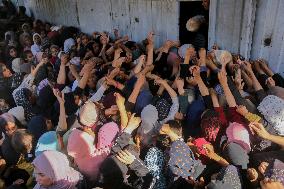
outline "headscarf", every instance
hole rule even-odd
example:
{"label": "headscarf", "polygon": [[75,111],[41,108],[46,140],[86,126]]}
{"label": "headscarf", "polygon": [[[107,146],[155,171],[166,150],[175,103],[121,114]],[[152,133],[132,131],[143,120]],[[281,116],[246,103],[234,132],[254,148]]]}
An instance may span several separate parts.
{"label": "headscarf", "polygon": [[38,142],[35,149],[35,155],[36,157],[40,155],[43,152],[48,150],[49,151],[58,151],[58,146],[59,146],[57,138],[57,135],[55,131],[49,131],[40,136],[40,139],[39,137]]}
{"label": "headscarf", "polygon": [[234,122],[232,123],[230,123],[228,128],[226,130],[226,134],[228,138],[228,142],[234,142],[240,145],[248,152],[251,150],[249,134],[248,130],[244,127],[244,125]]}
{"label": "headscarf", "polygon": [[39,35],[41,34],[36,33],[34,34],[33,35],[33,41],[35,44],[35,37],[37,36],[42,40],[41,36]]}
{"label": "headscarf", "polygon": [[28,122],[33,116],[34,115],[32,111],[32,106],[29,100],[29,96],[31,92],[29,89],[25,88],[21,88],[20,90],[16,91],[15,95],[15,99],[14,99],[17,106],[22,106],[24,108],[25,112],[25,117]]}
{"label": "headscarf", "polygon": [[179,177],[181,177],[187,179],[188,177],[192,177],[195,179],[202,173],[206,166],[202,164],[200,160],[196,160],[193,153],[187,144],[180,139],[173,142],[172,142],[170,150],[170,159],[168,163],[170,169],[173,174]]}
{"label": "headscarf", "polygon": [[115,123],[111,122],[111,123],[106,124],[99,130],[98,137],[98,141],[97,145],[100,149],[95,147],[94,140],[95,142],[95,138],[87,133],[78,129],[74,129],[71,133],[68,139],[67,149],[68,155],[74,158],[74,160],[80,171],[83,174],[92,180],[96,180],[98,176],[100,167],[102,163],[106,158],[109,155],[112,142],[113,142],[118,132],[118,127]]}
{"label": "headscarf", "polygon": [[72,38],[68,38],[70,39],[66,39],[64,42],[64,51],[65,53],[69,53],[72,48],[75,44],[75,40]]}
{"label": "headscarf", "polygon": [[284,187],[284,163],[281,161],[277,159],[273,160],[275,161],[269,163],[269,165],[266,170],[264,174],[265,176],[266,177],[274,180],[280,182]]}
{"label": "headscarf", "polygon": [[[46,151],[34,159],[33,164],[40,173],[42,173],[54,181],[53,185],[48,187],[50,189],[76,189],[76,185],[80,179],[80,173],[72,168],[71,166],[70,168],[69,162],[66,156],[62,153],[55,151]],[[38,184],[33,188],[36,189],[43,189],[46,187],[44,187],[39,184]]]}
{"label": "headscarf", "polygon": [[242,185],[241,176],[239,171],[236,166],[230,165],[226,167],[223,167],[216,177],[216,179],[212,180],[211,181],[207,186],[208,189],[242,189]]}
{"label": "headscarf", "polygon": [[198,138],[196,139],[191,143],[193,143],[196,148],[197,146],[198,153],[202,155],[206,155],[206,151],[204,147],[204,145],[211,144],[203,138]]}
{"label": "headscarf", "polygon": [[117,135],[119,132],[119,126],[115,123],[113,121],[102,126],[99,131],[98,134],[97,149],[109,148],[115,139]]}
{"label": "headscarf", "polygon": [[9,35],[10,37],[10,38],[8,42],[8,46],[11,46],[16,47],[17,45],[15,38],[15,33],[12,31],[7,31],[5,34],[5,38],[6,42],[8,39],[7,39]]}
{"label": "headscarf", "polygon": [[155,106],[156,106],[156,107],[158,111],[158,117],[159,119],[157,120],[161,121],[167,118],[168,115],[171,107],[170,103],[169,103],[166,99],[162,98],[158,100]]}
{"label": "headscarf", "polygon": [[20,73],[21,71],[21,59],[19,58],[15,58],[12,62],[12,70],[16,73]]}
{"label": "headscarf", "polygon": [[147,153],[144,161],[146,166],[149,170],[151,175],[155,178],[156,178],[156,182],[154,186],[155,189],[165,189],[167,188],[165,174],[164,176],[165,158],[164,153],[159,149],[157,147],[153,147],[149,149]]}
{"label": "headscarf", "polygon": [[16,106],[18,107],[11,108],[8,112],[8,113],[13,115],[21,124],[25,126],[27,123],[25,119],[25,117],[24,108],[21,106]]}
{"label": "headscarf", "polygon": [[200,126],[203,134],[204,138],[210,142],[215,142],[217,136],[219,131],[222,126],[222,123],[218,116],[217,112],[216,112],[213,110],[207,110],[203,115],[202,117]]}
{"label": "headscarf", "polygon": [[47,130],[46,121],[44,117],[42,116],[34,116],[29,122],[27,126],[28,131],[32,134],[33,134],[35,141],[39,141],[38,140],[42,134],[44,134]]}
{"label": "headscarf", "polygon": [[262,101],[257,108],[259,112],[263,115],[266,121],[276,130],[279,135],[284,135],[284,100],[276,96],[272,95],[267,95]]}
{"label": "headscarf", "polygon": [[150,132],[154,127],[158,120],[158,112],[155,106],[151,105],[146,105],[148,106],[144,107],[141,113],[141,126],[139,130],[141,130],[142,133],[146,134]]}
{"label": "headscarf", "polygon": [[232,142],[228,144],[227,145],[223,151],[224,157],[232,164],[236,166],[241,166],[243,170],[244,169],[247,169],[247,166],[249,162],[249,157],[247,152],[243,147],[236,143]]}

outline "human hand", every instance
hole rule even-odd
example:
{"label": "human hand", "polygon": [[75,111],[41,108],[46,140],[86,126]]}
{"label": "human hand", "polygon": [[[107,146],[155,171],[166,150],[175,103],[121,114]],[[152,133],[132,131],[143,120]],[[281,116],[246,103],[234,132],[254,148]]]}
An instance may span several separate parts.
{"label": "human hand", "polygon": [[240,115],[244,116],[249,113],[246,107],[242,105],[241,105],[237,106],[236,112],[237,111]]}
{"label": "human hand", "polygon": [[117,59],[112,62],[112,66],[118,68],[116,67],[121,67],[122,63],[125,62],[126,58],[127,57],[121,57]]}
{"label": "human hand", "polygon": [[126,107],[125,106],[124,103],[125,105],[125,99],[122,95],[118,93],[114,93],[114,95],[116,98],[116,103],[119,109],[122,108]]}
{"label": "human hand", "polygon": [[205,186],[205,182],[203,177],[202,177],[198,180],[196,180],[192,177],[187,177],[189,178],[185,179],[189,184],[194,185],[194,188],[203,188]]}
{"label": "human hand", "polygon": [[57,89],[53,88],[53,93],[57,99],[60,104],[64,104],[65,102],[65,98],[64,95],[65,97],[64,93],[61,93],[59,89]]}
{"label": "human hand", "polygon": [[112,105],[111,107],[105,110],[105,115],[107,116],[116,115],[118,111],[118,106],[116,105]]}
{"label": "human hand", "polygon": [[208,158],[213,159],[215,159],[213,158],[217,155],[216,154],[214,150],[214,147],[210,144],[207,144],[203,145],[204,150],[205,148],[205,153]]}
{"label": "human hand", "polygon": [[6,164],[6,163],[5,159],[0,159],[0,167],[3,166],[7,165]]}
{"label": "human hand", "polygon": [[143,86],[146,80],[145,75],[144,74],[140,74],[138,77],[135,85],[139,87],[140,88]]}
{"label": "human hand", "polygon": [[189,70],[190,70],[191,73],[195,79],[201,79],[200,74],[200,67],[198,66],[191,66]]}
{"label": "human hand", "polygon": [[166,85],[167,83],[167,81],[163,79],[159,78],[155,80],[154,83],[156,85]]}
{"label": "human hand", "polygon": [[116,156],[116,157],[118,160],[126,165],[129,165],[133,163],[136,158],[136,157],[127,150],[121,150]]}
{"label": "human hand", "polygon": [[189,56],[190,58],[194,56],[195,52],[195,49],[192,47],[190,47],[186,49],[185,56]]}
{"label": "human hand", "polygon": [[222,86],[226,86],[227,84],[227,75],[225,71],[223,70],[218,73],[218,77],[219,81]]}
{"label": "human hand", "polygon": [[141,120],[141,118],[139,117],[135,117],[135,113],[134,113],[130,116],[126,129],[131,131],[131,132],[135,130],[135,129],[139,127]]}
{"label": "human hand", "polygon": [[61,62],[62,65],[66,65],[69,61],[69,56],[67,54],[63,53],[60,58]]}
{"label": "human hand", "polygon": [[251,131],[253,134],[257,134],[260,137],[264,139],[269,140],[270,136],[270,135],[266,130],[263,125],[263,124],[257,122],[253,122],[249,124],[249,127]]}
{"label": "human hand", "polygon": [[183,89],[184,87],[184,79],[178,78],[176,78],[174,82],[177,88],[179,89]]}
{"label": "human hand", "polygon": [[138,64],[140,64],[144,65],[146,60],[146,55],[141,55],[138,59]]}
{"label": "human hand", "polygon": [[163,125],[160,130],[159,132],[160,134],[164,134],[168,135],[171,131],[169,124],[163,124]]}
{"label": "human hand", "polygon": [[22,179],[18,179],[12,183],[14,184],[12,185],[20,185],[24,183],[24,180]]}

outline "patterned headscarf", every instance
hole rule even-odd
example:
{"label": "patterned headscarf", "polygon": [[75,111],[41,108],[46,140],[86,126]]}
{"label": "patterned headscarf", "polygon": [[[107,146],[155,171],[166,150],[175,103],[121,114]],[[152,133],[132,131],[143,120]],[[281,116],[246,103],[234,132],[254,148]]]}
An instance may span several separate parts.
{"label": "patterned headscarf", "polygon": [[156,178],[156,182],[154,186],[155,189],[166,189],[166,179],[164,175],[164,171],[165,161],[164,153],[159,149],[155,147],[151,147],[148,151],[144,161],[146,166],[149,170],[151,175]]}
{"label": "patterned headscarf", "polygon": [[207,110],[203,115],[201,120],[201,124],[200,124],[203,135],[207,141],[211,142],[215,142],[217,136],[219,131],[222,126],[222,122],[221,121],[217,115],[217,114],[218,113],[213,110]]}
{"label": "patterned headscarf", "polygon": [[200,175],[205,168],[206,166],[202,164],[200,160],[196,160],[193,153],[189,147],[185,142],[180,139],[175,141],[171,144],[170,155],[170,159],[168,163],[170,169],[173,174],[183,178],[193,177],[195,179]]}
{"label": "patterned headscarf", "polygon": [[165,119],[165,117],[166,119],[170,110],[171,105],[170,104],[166,99],[162,98],[161,99],[157,101],[156,105],[155,105],[158,111],[158,117],[159,117],[158,121],[161,121]]}
{"label": "patterned headscarf", "polygon": [[269,178],[282,183],[283,187],[284,185],[284,163],[281,161],[277,159],[276,158],[273,162],[269,163],[269,166],[267,168],[265,174],[264,172],[265,177]]}
{"label": "patterned headscarf", "polygon": [[208,189],[242,189],[242,185],[241,176],[237,167],[233,166],[234,165],[229,165],[229,166],[222,168],[220,172],[218,174],[216,178],[217,179],[211,180],[211,181],[207,186]]}
{"label": "patterned headscarf", "polygon": [[273,128],[276,130],[279,135],[284,135],[284,100],[276,96],[272,95],[267,95],[262,101],[257,108],[259,111]]}

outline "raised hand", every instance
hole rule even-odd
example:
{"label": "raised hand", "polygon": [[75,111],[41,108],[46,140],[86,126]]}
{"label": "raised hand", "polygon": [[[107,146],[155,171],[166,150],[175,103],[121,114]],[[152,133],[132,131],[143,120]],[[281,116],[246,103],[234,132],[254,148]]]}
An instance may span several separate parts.
{"label": "raised hand", "polygon": [[241,105],[237,106],[236,112],[237,111],[240,115],[244,116],[249,113],[246,107],[242,105]]}
{"label": "raised hand", "polygon": [[114,93],[114,95],[116,98],[116,103],[118,107],[119,108],[124,107],[125,102],[125,98],[120,94],[118,93]]}
{"label": "raised hand", "polygon": [[64,95],[65,97],[64,93],[62,93],[57,89],[53,88],[53,93],[57,99],[60,104],[64,104],[65,102],[65,98]]}
{"label": "raised hand", "polygon": [[227,75],[225,71],[223,70],[218,73],[218,78],[221,85],[223,86],[227,85]]}
{"label": "raised hand", "polygon": [[116,157],[118,160],[126,165],[129,165],[133,163],[136,158],[135,157],[135,156],[128,151],[126,150],[123,151],[122,149],[116,156]]}
{"label": "raised hand", "polygon": [[263,125],[263,124],[256,122],[252,122],[254,123],[250,123],[249,126],[250,129],[253,134],[257,134],[260,137],[264,139],[269,139],[270,135],[266,130]]}

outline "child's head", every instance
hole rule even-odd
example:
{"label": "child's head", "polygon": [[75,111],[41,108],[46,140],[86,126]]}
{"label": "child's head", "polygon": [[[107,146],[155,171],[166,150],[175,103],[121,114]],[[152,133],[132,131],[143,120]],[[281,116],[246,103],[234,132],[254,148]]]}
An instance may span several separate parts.
{"label": "child's head", "polygon": [[182,136],[182,127],[180,123],[174,120],[171,120],[166,123],[169,125],[171,131],[178,135],[178,136]]}
{"label": "child's head", "polygon": [[23,58],[26,63],[32,63],[34,59],[34,57],[31,51],[29,50],[27,50],[23,52]]}

